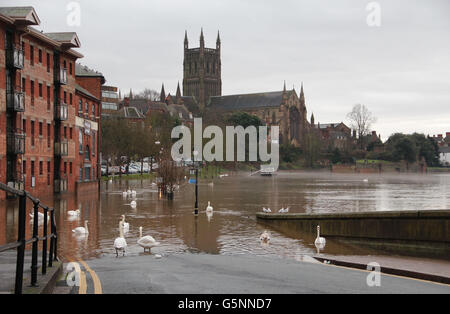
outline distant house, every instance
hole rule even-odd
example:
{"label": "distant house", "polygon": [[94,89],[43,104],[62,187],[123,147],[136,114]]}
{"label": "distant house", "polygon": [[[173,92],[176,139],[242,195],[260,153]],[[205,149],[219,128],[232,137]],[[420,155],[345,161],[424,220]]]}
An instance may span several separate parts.
{"label": "distant house", "polygon": [[446,146],[448,147],[440,147],[439,151],[440,155],[440,159],[441,163],[445,166],[450,166],[450,147]]}
{"label": "distant house", "polygon": [[322,124],[320,123],[314,124],[314,118],[312,115],[311,120],[311,127],[318,132],[319,136],[323,142],[328,143],[328,145],[336,148],[343,149],[348,145],[350,141],[352,141],[351,129],[346,125],[342,122],[338,123],[330,123]]}

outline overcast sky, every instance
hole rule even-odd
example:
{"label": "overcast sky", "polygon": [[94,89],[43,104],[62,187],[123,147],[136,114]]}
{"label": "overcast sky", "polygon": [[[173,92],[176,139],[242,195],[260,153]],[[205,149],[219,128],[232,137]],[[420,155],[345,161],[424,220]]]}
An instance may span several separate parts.
{"label": "overcast sky", "polygon": [[65,8],[70,1],[60,0],[2,0],[1,6],[33,5],[40,19],[43,32],[74,31],[78,33],[82,45],[79,51],[86,56],[79,62],[104,73],[108,85],[118,86],[124,95],[132,88],[134,93],[148,87],[159,91],[163,81],[167,92],[175,93],[178,80],[182,82],[183,45],[184,33],[187,29],[190,47],[198,47],[201,26],[204,31],[206,46],[214,48],[218,29],[222,39],[222,69],[223,95],[281,90],[285,79],[288,87],[294,86],[298,92],[303,81],[309,117],[313,111],[316,122],[347,122],[346,115],[356,103],[365,104],[378,119],[373,128],[381,133],[383,140],[395,132],[421,132],[431,135],[450,131],[450,1],[446,0],[396,0],[378,1],[381,9],[381,27],[369,27],[366,21],[372,10],[365,10],[370,1],[356,0],[304,0],[180,0],[176,1],[164,0],[80,0],[81,22],[79,27],[69,26],[66,21],[69,11]]}

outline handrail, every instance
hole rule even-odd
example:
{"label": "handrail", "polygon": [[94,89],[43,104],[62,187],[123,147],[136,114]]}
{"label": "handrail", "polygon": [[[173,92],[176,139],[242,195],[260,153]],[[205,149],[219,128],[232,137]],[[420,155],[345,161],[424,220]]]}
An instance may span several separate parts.
{"label": "handrail", "polygon": [[[38,242],[42,240],[42,275],[46,274],[47,266],[52,267],[54,260],[57,261],[57,233],[55,217],[55,210],[41,203],[39,199],[33,196],[24,190],[18,190],[0,182],[0,189],[15,196],[19,197],[18,241],[0,246],[0,253],[12,249],[17,249],[15,287],[15,294],[22,294],[25,247],[28,244],[32,244],[31,279],[31,286],[37,286],[37,276],[38,264],[37,260],[38,254]],[[33,227],[32,231],[33,235],[31,239],[25,239],[26,229],[26,200],[27,198],[33,202]],[[43,233],[42,237],[38,237],[39,221],[39,208],[43,209]],[[49,235],[47,229],[49,212],[50,214],[50,224],[51,232]],[[47,262],[47,240],[50,239],[49,257]]]}

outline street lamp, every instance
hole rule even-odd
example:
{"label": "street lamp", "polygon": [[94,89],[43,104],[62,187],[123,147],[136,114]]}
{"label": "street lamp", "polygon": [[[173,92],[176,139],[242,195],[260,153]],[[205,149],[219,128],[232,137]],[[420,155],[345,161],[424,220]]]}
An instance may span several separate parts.
{"label": "street lamp", "polygon": [[196,160],[198,155],[198,151],[193,151],[194,158],[193,163],[194,168],[195,172],[196,179],[195,180],[195,200],[194,215],[198,215],[198,164]]}

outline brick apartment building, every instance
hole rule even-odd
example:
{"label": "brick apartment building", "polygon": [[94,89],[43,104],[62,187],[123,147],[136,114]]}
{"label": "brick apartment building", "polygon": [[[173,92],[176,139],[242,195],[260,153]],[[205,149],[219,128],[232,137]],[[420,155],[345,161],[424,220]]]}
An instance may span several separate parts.
{"label": "brick apartment building", "polygon": [[[98,186],[99,173],[99,139],[101,108],[101,86],[105,81],[103,75],[91,70],[78,69],[77,60],[84,56],[73,49],[81,47],[76,33],[46,33],[36,30],[33,26],[39,25],[40,21],[33,7],[0,7],[0,181],[18,188],[23,188],[38,196],[44,194],[72,192],[88,187]],[[0,200],[7,196],[0,191]]]}

